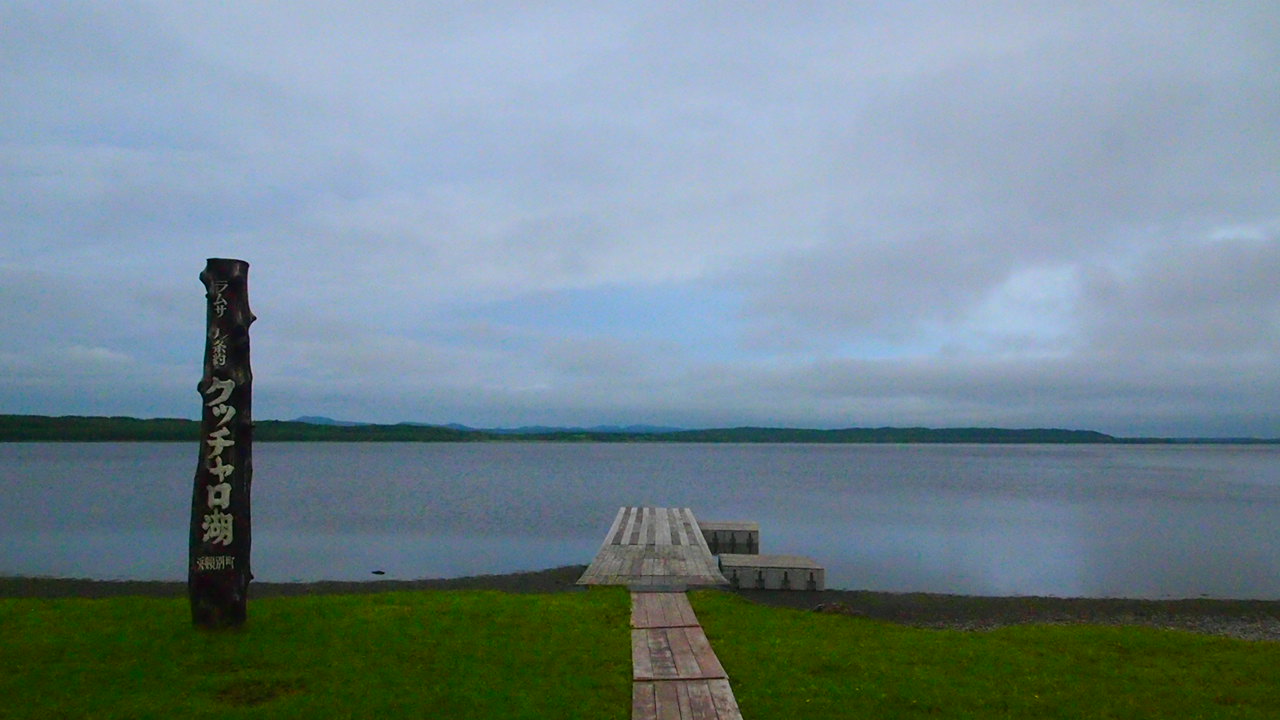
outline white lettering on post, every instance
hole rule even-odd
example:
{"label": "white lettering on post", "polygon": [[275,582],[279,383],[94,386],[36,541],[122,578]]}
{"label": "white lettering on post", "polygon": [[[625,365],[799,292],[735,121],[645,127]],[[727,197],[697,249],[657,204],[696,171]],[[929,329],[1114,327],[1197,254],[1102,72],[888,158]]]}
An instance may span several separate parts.
{"label": "white lettering on post", "polygon": [[207,505],[209,508],[224,509],[229,508],[230,502],[231,485],[226,482],[222,482],[215,485],[207,486]]}
{"label": "white lettering on post", "polygon": [[216,315],[220,318],[224,315],[227,307],[227,302],[222,293],[228,286],[228,282],[224,281],[216,281],[213,283],[214,299],[214,310]]}
{"label": "white lettering on post", "polygon": [[211,346],[212,362],[215,367],[221,367],[225,366],[227,358],[227,336],[221,333],[221,329],[215,326],[211,338]]}
{"label": "white lettering on post", "polygon": [[232,514],[224,513],[215,509],[212,513],[205,515],[201,526],[204,531],[202,542],[208,542],[230,546],[233,540],[233,526],[234,518]]}
{"label": "white lettering on post", "polygon": [[229,569],[234,569],[235,565],[234,560],[234,556],[205,556],[197,558],[196,563],[196,570],[207,571]]}
{"label": "white lettering on post", "polygon": [[[226,449],[235,445],[228,423],[237,415],[235,408],[227,404],[236,386],[233,380],[212,378],[202,394],[210,399],[206,403],[214,416],[220,419],[217,428],[210,433],[205,441],[209,448],[206,469],[217,481],[206,487],[207,492],[206,505],[212,512],[204,515],[201,527],[204,533],[201,541],[230,547],[234,539],[234,514],[221,512],[230,509],[232,486],[228,480],[235,470],[235,466],[224,462],[222,455]],[[198,562],[206,560],[213,561],[213,557],[199,558]]]}

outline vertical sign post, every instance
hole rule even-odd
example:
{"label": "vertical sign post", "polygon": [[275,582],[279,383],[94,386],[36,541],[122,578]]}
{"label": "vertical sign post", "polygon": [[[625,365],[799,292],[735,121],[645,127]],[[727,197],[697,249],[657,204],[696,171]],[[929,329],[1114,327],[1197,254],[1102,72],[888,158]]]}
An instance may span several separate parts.
{"label": "vertical sign post", "polygon": [[200,276],[207,293],[207,328],[202,381],[198,385],[202,409],[199,457],[194,481],[189,544],[188,589],[194,625],[209,628],[237,627],[246,621],[247,590],[250,579],[250,490],[252,475],[251,373],[248,328],[255,318],[249,308],[247,290],[248,263],[241,260],[211,258]]}

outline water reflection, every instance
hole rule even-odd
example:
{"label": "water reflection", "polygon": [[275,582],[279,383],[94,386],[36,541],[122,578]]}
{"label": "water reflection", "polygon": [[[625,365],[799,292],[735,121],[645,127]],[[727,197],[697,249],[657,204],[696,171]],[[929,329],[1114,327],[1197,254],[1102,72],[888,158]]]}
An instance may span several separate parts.
{"label": "water reflection", "polygon": [[[1280,530],[1280,447],[916,446],[432,444],[258,444],[254,488],[254,570],[259,580],[368,579],[372,570],[384,570],[389,578],[441,577],[512,571],[589,562],[620,504],[690,506],[704,520],[755,520],[762,526],[762,551],[811,555],[827,567],[828,586],[899,591],[1149,597],[1185,596],[1280,597]],[[194,448],[174,444],[96,445],[0,445],[0,573],[182,580]]]}

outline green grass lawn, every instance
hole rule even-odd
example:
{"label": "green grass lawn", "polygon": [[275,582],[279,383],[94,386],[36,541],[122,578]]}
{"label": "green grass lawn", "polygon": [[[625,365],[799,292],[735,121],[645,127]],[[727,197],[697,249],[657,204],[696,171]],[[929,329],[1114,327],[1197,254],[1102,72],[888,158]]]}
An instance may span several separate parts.
{"label": "green grass lawn", "polygon": [[479,591],[429,592],[264,599],[250,602],[250,623],[242,630],[218,633],[194,630],[186,600],[129,598],[50,600],[0,600],[0,718],[362,718],[624,718],[630,705],[629,598],[623,589],[607,588],[578,593],[523,595]]}
{"label": "green grass lawn", "polygon": [[[185,599],[0,599],[0,718],[378,718],[625,718],[630,712],[629,600],[621,588],[599,588],[586,592],[536,595],[473,590],[274,598],[251,601],[249,626],[239,631],[215,633],[193,630]],[[1027,626],[982,633],[924,630],[863,619],[754,605],[726,593],[700,592],[692,599],[748,720],[837,718],[1114,718],[1280,717],[1280,643],[1255,643],[1139,628]]]}
{"label": "green grass lawn", "polygon": [[980,633],[912,628],[871,620],[754,605],[727,593],[695,592],[693,606],[728,674],[745,718],[800,718],[1280,718],[1280,643],[1256,643],[1148,628],[1083,626],[1021,626]]}

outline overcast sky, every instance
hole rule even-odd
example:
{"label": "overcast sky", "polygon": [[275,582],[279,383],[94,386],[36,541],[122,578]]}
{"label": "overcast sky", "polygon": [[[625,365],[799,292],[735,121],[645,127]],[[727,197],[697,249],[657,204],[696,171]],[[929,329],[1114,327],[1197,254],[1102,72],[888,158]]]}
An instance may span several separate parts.
{"label": "overcast sky", "polygon": [[249,261],[255,418],[281,420],[309,413],[374,422],[459,422],[477,426],[572,424],[1074,427],[1127,435],[1280,436],[1280,3],[1233,3],[807,3],[157,2],[2,2],[0,7],[0,412],[198,417],[205,311],[199,274],[209,256]]}

